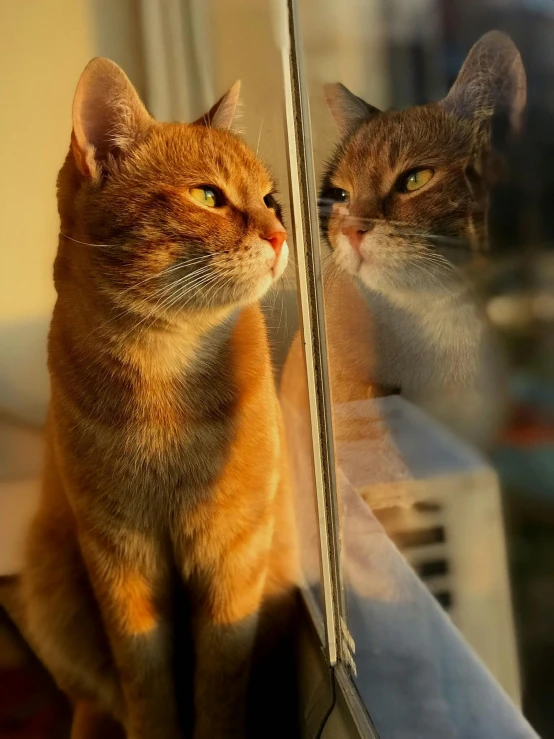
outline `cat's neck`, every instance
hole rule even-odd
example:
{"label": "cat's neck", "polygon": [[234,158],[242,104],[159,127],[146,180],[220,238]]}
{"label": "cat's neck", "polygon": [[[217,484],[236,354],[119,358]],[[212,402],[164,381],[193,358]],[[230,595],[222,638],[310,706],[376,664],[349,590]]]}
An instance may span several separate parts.
{"label": "cat's neck", "polygon": [[[230,314],[216,322],[214,317],[200,316],[183,316],[181,320],[160,328],[137,329],[133,336],[125,336],[122,325],[105,345],[92,337],[87,322],[72,321],[65,295],[57,301],[49,339],[49,362],[53,402],[58,418],[66,418],[88,429],[89,442],[103,446],[133,440],[143,456],[173,449],[183,428],[200,430],[210,426],[214,418],[227,417],[235,401],[236,391],[235,379],[241,363],[253,364],[252,356],[241,357],[235,350],[236,334],[253,309],[247,308],[236,314]],[[105,429],[113,430],[106,436]]]}
{"label": "cat's neck", "polygon": [[158,322],[151,326],[138,325],[114,337],[114,352],[122,361],[139,368],[143,374],[162,378],[177,373],[182,376],[198,371],[199,366],[212,361],[215,357],[230,341],[234,325],[239,314],[238,310],[227,309],[220,311],[202,311],[186,312],[176,317]]}
{"label": "cat's neck", "polygon": [[[386,333],[386,338],[390,341],[399,341],[404,344],[419,340],[428,342],[437,352],[458,350],[462,352],[479,337],[480,321],[476,302],[467,285],[461,280],[454,286],[431,292],[400,291],[387,293],[378,292],[370,289],[360,283],[357,287],[372,316],[377,330]],[[415,336],[410,336],[410,330],[416,330]]]}
{"label": "cat's neck", "polygon": [[57,334],[63,334],[64,342],[74,352],[85,351],[95,365],[114,365],[159,380],[177,374],[181,375],[228,342],[239,311],[229,306],[207,310],[192,310],[156,315],[155,306],[129,307],[125,302],[88,279],[85,260],[81,262],[72,261],[69,279],[66,274],[58,287],[59,294],[53,321]]}
{"label": "cat's neck", "polygon": [[428,296],[393,295],[389,296],[373,292],[357,284],[346,274],[333,274],[326,282],[326,295],[328,331],[332,334],[328,343],[333,349],[330,359],[332,366],[331,370],[338,383],[363,381],[381,387],[385,390],[400,389],[416,396],[420,393],[426,393],[433,384],[446,385],[471,385],[478,362],[478,355],[482,332],[482,325],[477,308],[469,293],[465,290]]}

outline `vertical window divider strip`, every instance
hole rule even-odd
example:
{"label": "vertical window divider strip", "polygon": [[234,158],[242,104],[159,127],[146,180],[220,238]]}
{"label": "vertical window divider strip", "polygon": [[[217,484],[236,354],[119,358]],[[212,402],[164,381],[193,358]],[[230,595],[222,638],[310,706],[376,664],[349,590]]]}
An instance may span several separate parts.
{"label": "vertical window divider strip", "polygon": [[[283,57],[283,67],[287,144],[289,164],[291,208],[297,261],[297,277],[300,295],[302,329],[308,386],[317,507],[320,539],[320,552],[328,659],[332,666],[343,657],[343,637],[341,629],[341,618],[346,612],[340,573],[340,547],[337,493],[325,322],[325,316],[315,176],[312,147],[309,105],[306,91],[297,6],[297,0],[291,0],[281,0],[281,7],[274,15],[274,21],[283,25],[279,40]],[[288,9],[288,27],[285,19]]]}

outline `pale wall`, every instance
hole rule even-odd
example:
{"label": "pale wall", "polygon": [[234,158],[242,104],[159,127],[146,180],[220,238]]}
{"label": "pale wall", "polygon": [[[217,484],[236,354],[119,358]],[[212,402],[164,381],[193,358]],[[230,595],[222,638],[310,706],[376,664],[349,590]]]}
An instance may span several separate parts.
{"label": "pale wall", "polygon": [[0,181],[0,200],[2,211],[0,222],[0,321],[4,322],[41,317],[50,310],[53,299],[53,289],[49,278],[58,229],[55,199],[55,178],[69,143],[71,101],[78,73],[94,52],[86,0],[27,0],[23,2],[0,0],[0,84],[2,107],[0,122],[0,160],[2,164],[2,177]]}
{"label": "pale wall", "polygon": [[47,326],[54,300],[52,265],[57,244],[58,226],[55,186],[57,173],[68,150],[71,128],[71,106],[74,90],[81,71],[92,56],[106,55],[123,65],[139,89],[144,87],[139,28],[134,0],[0,0],[0,343],[0,408],[35,421],[41,421],[47,401],[48,385],[45,364],[45,343]]}

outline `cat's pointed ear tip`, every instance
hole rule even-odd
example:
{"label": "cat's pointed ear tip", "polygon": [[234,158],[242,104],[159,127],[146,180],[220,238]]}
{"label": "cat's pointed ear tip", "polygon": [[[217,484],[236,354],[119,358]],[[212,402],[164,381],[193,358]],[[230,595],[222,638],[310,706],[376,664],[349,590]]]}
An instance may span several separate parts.
{"label": "cat's pointed ear tip", "polygon": [[510,36],[504,32],[499,30],[494,29],[487,32],[480,37],[477,42],[479,44],[485,44],[491,46],[515,46],[514,42]]}
{"label": "cat's pointed ear tip", "polygon": [[346,87],[340,82],[328,82],[323,84],[323,93],[325,98],[327,99],[334,96],[338,92],[346,90]]}
{"label": "cat's pointed ear tip", "polygon": [[115,62],[106,57],[98,56],[94,56],[96,57],[91,58],[87,64],[85,68],[89,68],[100,67],[108,65],[115,65]]}
{"label": "cat's pointed ear tip", "polygon": [[239,78],[231,85],[224,97],[229,100],[233,100],[235,103],[239,103],[239,99],[241,94],[242,82]]}
{"label": "cat's pointed ear tip", "polygon": [[519,51],[517,46],[513,39],[505,32],[497,30],[492,30],[487,32],[478,39],[474,46],[475,50],[483,50],[493,51],[505,58],[517,58],[521,59]]}
{"label": "cat's pointed ear tip", "polygon": [[118,73],[122,72],[121,68],[115,62],[110,59],[105,57],[98,56],[93,58],[88,62],[83,71],[81,77],[92,76],[105,73]]}
{"label": "cat's pointed ear tip", "polygon": [[439,104],[449,112],[466,119],[472,119],[478,123],[489,119],[500,109],[509,114],[512,131],[516,132],[521,126],[522,114],[526,101],[526,76],[522,59],[515,43],[505,32],[493,30],[482,35],[471,48],[457,78],[448,94]]}
{"label": "cat's pointed ear tip", "polygon": [[73,117],[79,114],[82,103],[90,88],[94,85],[96,81],[105,77],[113,77],[118,74],[122,74],[122,71],[115,62],[103,57],[98,56],[93,58],[87,63],[80,76],[78,81],[73,100]]}
{"label": "cat's pointed ear tip", "polygon": [[112,60],[102,57],[95,57],[89,61],[82,73],[75,91],[72,108],[72,147],[81,173],[96,178],[109,155],[117,156],[141,137],[151,124],[152,119],[142,103],[134,87],[122,69]]}

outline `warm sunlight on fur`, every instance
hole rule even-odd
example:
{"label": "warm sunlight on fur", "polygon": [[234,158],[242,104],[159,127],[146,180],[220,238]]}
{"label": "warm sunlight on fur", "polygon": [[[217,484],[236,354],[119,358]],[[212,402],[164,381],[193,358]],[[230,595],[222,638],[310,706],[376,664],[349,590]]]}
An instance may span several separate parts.
{"label": "warm sunlight on fur", "polygon": [[[281,417],[275,390],[265,323],[257,302],[287,267],[288,247],[272,180],[262,163],[230,129],[239,95],[238,83],[195,124],[159,123],[150,117],[124,73],[110,60],[94,59],[85,69],[75,94],[71,148],[57,180],[61,232],[55,266],[56,304],[49,337],[50,405],[42,502],[29,538],[22,590],[28,639],[76,708],[72,739],[83,739],[118,719],[129,739],[147,736],[175,739],[191,732],[195,739],[243,737],[247,721],[258,737],[269,712],[279,715],[274,736],[295,736],[296,708],[280,691],[277,695],[266,680],[290,683],[289,695],[294,697],[293,630],[298,571],[296,538]],[[189,727],[179,726],[183,703]]]}

